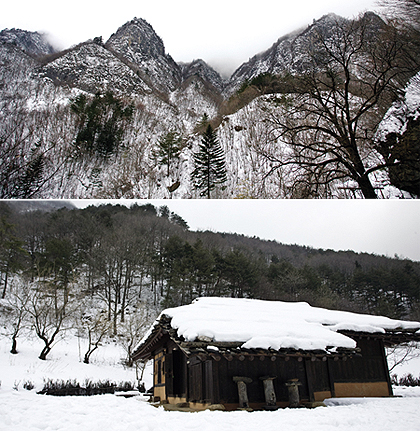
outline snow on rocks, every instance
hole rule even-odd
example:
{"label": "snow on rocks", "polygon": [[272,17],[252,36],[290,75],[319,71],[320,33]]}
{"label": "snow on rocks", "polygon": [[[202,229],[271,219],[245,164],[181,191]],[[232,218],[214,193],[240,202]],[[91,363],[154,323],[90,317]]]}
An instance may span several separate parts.
{"label": "snow on rocks", "polygon": [[409,117],[417,119],[420,114],[420,71],[410,80],[405,90],[405,95],[403,100],[395,102],[390,108],[379,126],[376,138],[379,140],[385,140],[388,134],[393,133],[403,134],[406,130],[408,119]]}

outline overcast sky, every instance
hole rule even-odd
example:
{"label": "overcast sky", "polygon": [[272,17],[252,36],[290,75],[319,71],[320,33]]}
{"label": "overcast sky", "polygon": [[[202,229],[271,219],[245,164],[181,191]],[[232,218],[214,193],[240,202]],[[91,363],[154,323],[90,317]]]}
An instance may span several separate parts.
{"label": "overcast sky", "polygon": [[[215,232],[232,232],[280,242],[286,244],[296,244],[310,246],[316,248],[373,253],[391,257],[398,256],[420,261],[420,200],[382,200],[378,201],[356,200],[223,200],[154,200],[150,201],[138,201],[139,204],[152,203],[156,208],[166,204],[171,210],[185,219],[191,230],[211,230]],[[77,204],[84,206],[94,201],[72,201]],[[130,205],[135,201],[111,201]]]}
{"label": "overcast sky", "polygon": [[0,29],[9,28],[20,28],[26,30],[47,32],[63,48],[101,35],[105,40],[122,25],[135,17],[143,18],[151,24],[159,36],[163,39],[167,52],[178,62],[186,62],[201,58],[225,73],[231,73],[241,64],[256,54],[269,48],[279,37],[308,24],[326,14],[332,12],[342,16],[353,17],[362,11],[375,9],[376,0],[259,0],[255,1],[223,0],[200,1],[194,0],[124,0],[114,1],[92,0],[74,0],[66,2],[59,2],[51,0],[17,0],[3,2],[0,15]]}

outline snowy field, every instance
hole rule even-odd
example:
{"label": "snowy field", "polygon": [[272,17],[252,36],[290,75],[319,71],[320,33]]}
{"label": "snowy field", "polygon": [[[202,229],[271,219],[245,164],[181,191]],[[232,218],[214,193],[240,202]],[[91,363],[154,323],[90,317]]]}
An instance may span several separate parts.
{"label": "snowy field", "polygon": [[97,431],[112,430],[139,431],[190,430],[211,431],[256,430],[260,429],[289,431],[309,429],[316,431],[332,431],[363,430],[376,431],[399,430],[412,431],[420,429],[418,411],[420,404],[420,398],[414,397],[382,399],[356,400],[352,403],[322,407],[310,410],[304,409],[284,409],[273,412],[213,412],[207,411],[194,413],[176,412],[167,412],[161,408],[155,408],[140,398],[127,399],[110,395],[104,395],[88,397],[57,397],[37,395],[27,391],[1,391],[0,398],[0,429],[17,431],[54,430],[78,431],[83,430]]}
{"label": "snowy field", "polygon": [[[346,430],[411,431],[420,430],[419,410],[420,404],[420,388],[396,388],[394,392],[399,397],[384,399],[333,399],[328,401],[328,406],[314,409],[282,409],[275,412],[199,412],[195,413],[167,412],[162,408],[152,407],[143,397],[125,398],[114,395],[102,395],[87,397],[57,397],[35,394],[42,388],[44,379],[76,379],[81,382],[88,378],[94,380],[135,381],[135,370],[124,368],[119,361],[125,354],[112,344],[104,345],[93,355],[91,364],[82,364],[84,344],[79,340],[62,341],[54,347],[46,362],[37,359],[41,345],[35,340],[30,341],[20,340],[18,355],[10,355],[10,341],[3,337],[0,341],[0,430],[21,431],[45,430],[50,431],[94,430],[136,431],[193,430],[208,431],[221,430],[226,431],[266,429],[291,431],[309,429],[315,431]],[[405,366],[404,371],[419,376],[419,360]],[[36,387],[30,391],[24,389],[22,384],[30,380]],[[150,387],[151,377],[150,368],[145,373],[146,386]]]}

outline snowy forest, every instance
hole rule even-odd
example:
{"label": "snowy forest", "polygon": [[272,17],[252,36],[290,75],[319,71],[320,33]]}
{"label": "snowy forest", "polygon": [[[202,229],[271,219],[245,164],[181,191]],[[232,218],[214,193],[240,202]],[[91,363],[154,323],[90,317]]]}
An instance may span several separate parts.
{"label": "snowy forest", "polygon": [[281,37],[267,51],[257,54],[237,69],[228,80],[201,60],[178,65],[166,51],[163,42],[149,23],[138,17],[124,24],[105,42],[99,36],[58,53],[41,34],[17,29],[6,29],[0,32],[0,166],[0,198],[369,198],[416,197],[420,195],[419,134],[420,89],[419,66],[419,6],[416,0],[386,1],[375,12],[368,12],[353,19],[346,19],[333,14],[323,16],[305,28]]}
{"label": "snowy forest", "polygon": [[382,315],[407,320],[420,320],[420,264],[409,260],[348,251],[336,252],[251,238],[242,235],[190,230],[186,221],[165,206],[157,207],[150,204],[126,206],[106,204],[78,209],[67,204],[67,208],[34,209],[28,212],[25,202],[0,202],[0,230],[1,314],[9,329],[12,350],[16,350],[19,334],[30,327],[45,344],[40,357],[45,359],[61,332],[75,325],[90,342],[84,358],[86,362],[105,336],[116,336],[124,346],[129,363],[131,350],[147,328],[163,308],[187,304],[197,297],[214,296],[309,302],[313,306]]}

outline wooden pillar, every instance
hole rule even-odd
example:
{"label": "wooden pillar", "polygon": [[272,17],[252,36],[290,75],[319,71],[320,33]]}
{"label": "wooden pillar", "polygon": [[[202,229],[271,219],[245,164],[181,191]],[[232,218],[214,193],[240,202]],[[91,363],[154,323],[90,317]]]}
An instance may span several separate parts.
{"label": "wooden pillar", "polygon": [[289,394],[289,406],[290,408],[294,408],[298,407],[300,403],[299,390],[298,388],[301,384],[298,379],[292,379],[285,383],[286,387],[287,386]]}
{"label": "wooden pillar", "polygon": [[384,343],[382,339],[379,340],[380,343],[382,360],[383,361],[384,371],[386,379],[388,386],[389,396],[393,396],[393,392],[392,385],[390,377],[388,364],[386,356],[385,348]]}
{"label": "wooden pillar", "polygon": [[247,377],[243,377],[235,376],[234,378],[233,376],[233,381],[237,383],[238,388],[239,400],[239,408],[244,409],[248,409],[249,405],[247,393],[247,389],[246,384],[251,383],[252,379]]}
{"label": "wooden pillar", "polygon": [[310,402],[314,402],[314,391],[313,382],[312,363],[313,361],[309,358],[305,360],[305,365],[306,381],[308,389],[309,399]]}
{"label": "wooden pillar", "polygon": [[276,404],[277,400],[276,399],[276,393],[275,395],[273,380],[277,378],[277,376],[266,376],[264,377],[260,377],[260,380],[264,381],[263,382],[264,388],[264,392],[266,403],[266,404],[263,409],[270,410],[274,410],[278,408]]}

